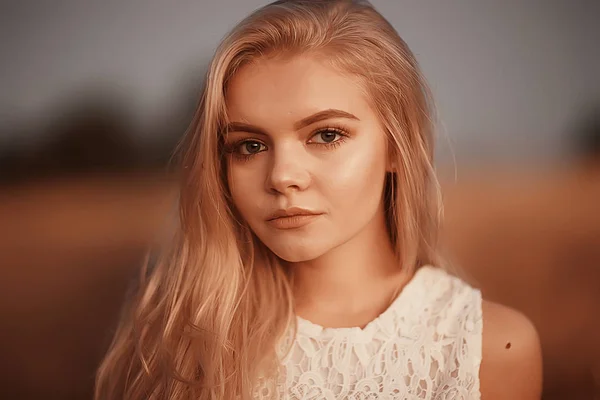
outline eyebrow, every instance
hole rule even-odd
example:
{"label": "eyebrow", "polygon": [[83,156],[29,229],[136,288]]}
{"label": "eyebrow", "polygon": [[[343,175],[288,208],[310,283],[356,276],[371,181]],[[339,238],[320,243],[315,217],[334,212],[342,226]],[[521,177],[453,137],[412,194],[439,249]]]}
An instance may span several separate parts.
{"label": "eyebrow", "polygon": [[[336,118],[344,118],[359,121],[359,118],[352,114],[338,109],[328,109],[316,113],[297,121],[294,125],[294,130],[299,130],[305,127],[324,120]],[[230,122],[225,128],[225,132],[244,132],[267,135],[265,131],[255,126],[240,122]]]}

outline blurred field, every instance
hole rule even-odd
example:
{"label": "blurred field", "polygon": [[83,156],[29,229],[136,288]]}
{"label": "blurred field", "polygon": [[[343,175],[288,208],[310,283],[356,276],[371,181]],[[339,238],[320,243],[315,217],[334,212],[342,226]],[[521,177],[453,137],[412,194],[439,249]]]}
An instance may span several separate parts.
{"label": "blurred field", "polygon": [[94,370],[106,347],[128,284],[135,274],[146,246],[158,238],[159,229],[171,205],[172,183],[158,175],[131,174],[127,176],[102,176],[50,181],[4,189],[0,196],[0,317],[3,326],[0,332],[0,399],[91,399]]}
{"label": "blurred field", "polygon": [[[106,347],[128,283],[136,273],[146,244],[159,239],[160,229],[172,204],[176,183],[161,175],[137,173],[46,181],[4,188],[0,196],[0,297],[0,318],[3,328],[0,332],[0,398],[17,399],[59,398],[64,399],[88,399],[91,395],[94,370]],[[545,399],[591,399],[600,384],[600,343],[596,340],[600,325],[597,311],[600,304],[600,198],[600,167],[589,165],[567,170],[531,173],[486,172],[461,178],[460,183],[444,183],[447,224],[444,237],[463,277],[482,288],[485,296],[524,311],[535,323],[540,332],[545,356]]]}

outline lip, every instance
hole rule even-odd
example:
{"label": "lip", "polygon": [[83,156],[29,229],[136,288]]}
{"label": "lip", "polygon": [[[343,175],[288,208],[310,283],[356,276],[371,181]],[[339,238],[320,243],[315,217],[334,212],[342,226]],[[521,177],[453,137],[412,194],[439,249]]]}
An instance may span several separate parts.
{"label": "lip", "polygon": [[279,229],[293,229],[302,227],[312,222],[324,213],[297,207],[292,207],[285,209],[281,209],[272,214],[267,220],[268,223]]}

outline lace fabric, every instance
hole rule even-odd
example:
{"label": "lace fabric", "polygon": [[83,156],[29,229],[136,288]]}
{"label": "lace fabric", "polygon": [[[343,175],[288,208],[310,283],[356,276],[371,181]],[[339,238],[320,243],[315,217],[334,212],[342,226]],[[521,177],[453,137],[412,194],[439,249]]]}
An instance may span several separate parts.
{"label": "lace fabric", "polygon": [[364,328],[324,328],[298,316],[298,331],[295,338],[290,336],[287,340],[293,340],[291,350],[282,360],[283,371],[278,384],[263,382],[258,390],[262,398],[269,398],[269,394],[277,391],[283,400],[334,400],[415,399],[456,400],[479,399],[479,371],[482,353],[482,326],[481,293],[439,268],[421,267],[388,309]]}

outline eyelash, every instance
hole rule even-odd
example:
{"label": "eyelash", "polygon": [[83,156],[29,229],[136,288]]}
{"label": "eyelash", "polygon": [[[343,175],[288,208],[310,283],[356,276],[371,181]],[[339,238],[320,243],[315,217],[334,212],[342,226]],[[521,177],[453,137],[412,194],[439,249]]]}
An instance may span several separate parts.
{"label": "eyelash", "polygon": [[[349,136],[345,129],[337,126],[328,126],[328,127],[316,129],[311,136],[311,139],[317,135],[327,132],[333,132],[340,136],[338,139],[332,142],[326,143],[308,143],[314,145],[323,146],[328,149],[333,149],[338,147],[343,143],[344,143]],[[246,161],[260,153],[246,154],[242,154],[238,151],[241,146],[247,143],[258,143],[266,147],[262,142],[254,139],[243,139],[226,146],[225,150],[237,159],[242,161]]]}

